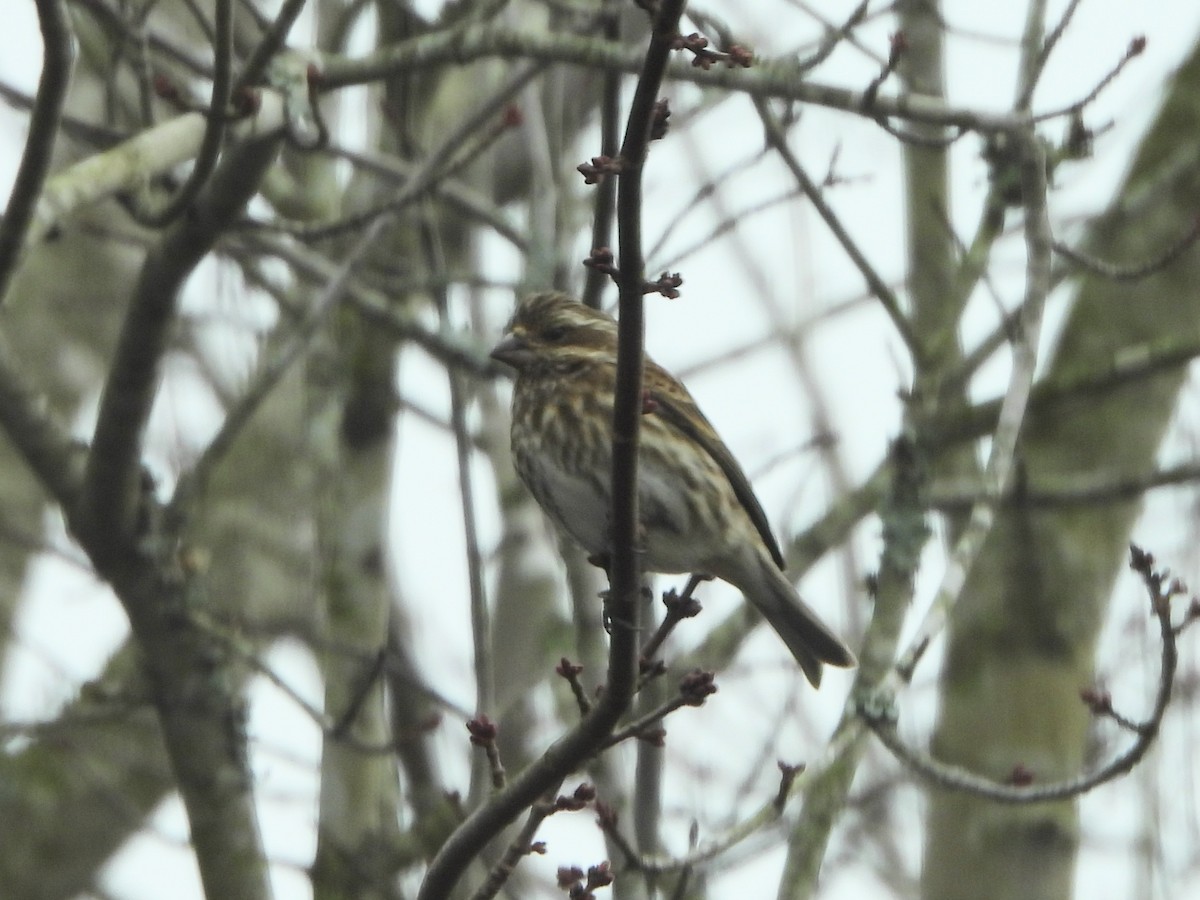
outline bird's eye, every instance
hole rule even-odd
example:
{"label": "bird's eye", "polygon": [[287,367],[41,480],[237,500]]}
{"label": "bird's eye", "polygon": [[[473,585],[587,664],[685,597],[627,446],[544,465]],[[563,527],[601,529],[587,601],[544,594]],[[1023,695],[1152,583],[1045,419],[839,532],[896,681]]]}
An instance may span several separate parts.
{"label": "bird's eye", "polygon": [[565,338],[569,330],[568,326],[560,324],[547,327],[543,333],[543,337],[550,342],[556,343]]}

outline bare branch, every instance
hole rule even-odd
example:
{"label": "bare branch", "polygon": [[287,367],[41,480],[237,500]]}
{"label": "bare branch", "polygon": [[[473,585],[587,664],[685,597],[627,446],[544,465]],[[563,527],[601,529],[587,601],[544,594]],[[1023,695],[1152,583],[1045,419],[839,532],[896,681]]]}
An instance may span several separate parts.
{"label": "bare branch", "polygon": [[256,192],[261,176],[273,160],[278,146],[278,133],[249,138],[231,151],[197,201],[193,214],[176,222],[145,260],[104,390],[85,474],[83,508],[75,526],[82,528],[81,538],[94,560],[122,548],[133,535],[139,488],[142,436],[159,381],[159,368],[174,320],[178,294],[188,276]]}
{"label": "bare branch", "polygon": [[136,210],[136,217],[144,224],[151,227],[160,227],[169,223],[179,216],[196,198],[215,168],[224,137],[232,80],[232,37],[233,27],[232,0],[215,0],[214,73],[205,129],[193,166],[182,186],[156,210]]}
{"label": "bare branch", "polygon": [[66,94],[73,57],[72,39],[61,0],[36,0],[39,22],[43,38],[43,65],[25,147],[0,227],[0,305],[4,301],[34,214],[34,210],[50,167]]}
{"label": "bare branch", "polygon": [[[1150,607],[1159,624],[1161,641],[1160,672],[1151,713],[1143,723],[1126,722],[1136,738],[1130,747],[1101,767],[1073,778],[1041,785],[1029,783],[1034,775],[1017,762],[1007,783],[984,777],[957,766],[945,764],[903,742],[897,733],[895,712],[885,703],[879,704],[871,697],[861,706],[863,719],[884,745],[914,773],[945,789],[967,792],[995,802],[1011,804],[1047,803],[1076,797],[1131,771],[1145,756],[1158,736],[1162,719],[1170,702],[1178,663],[1177,639],[1180,629],[1172,622],[1170,600],[1178,592],[1153,569],[1153,557],[1136,547],[1131,547],[1131,566],[1141,574],[1150,596]],[[1095,708],[1096,704],[1085,695],[1082,700]]]}

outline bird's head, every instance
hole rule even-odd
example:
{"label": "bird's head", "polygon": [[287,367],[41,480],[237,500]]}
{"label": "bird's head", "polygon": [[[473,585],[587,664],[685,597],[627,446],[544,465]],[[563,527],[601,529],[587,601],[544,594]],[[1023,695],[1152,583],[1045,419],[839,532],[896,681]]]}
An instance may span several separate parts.
{"label": "bird's head", "polygon": [[557,292],[543,292],[528,296],[520,301],[506,328],[504,336],[491,352],[491,357],[512,367],[520,373],[533,370],[540,366],[553,368],[590,359],[616,359],[617,324],[610,316],[586,306],[565,294]]}

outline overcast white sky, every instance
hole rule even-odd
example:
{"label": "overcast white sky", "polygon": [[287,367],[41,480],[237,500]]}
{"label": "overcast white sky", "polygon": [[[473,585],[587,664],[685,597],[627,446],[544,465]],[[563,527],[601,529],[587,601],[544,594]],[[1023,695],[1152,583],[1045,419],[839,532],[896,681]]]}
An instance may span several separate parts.
{"label": "overcast white sky", "polygon": [[[1164,80],[1200,34],[1200,5],[1191,0],[1085,0],[1043,82],[1038,107],[1057,106],[1086,94],[1138,33],[1148,37],[1147,52],[1099,99],[1088,120],[1096,125],[1111,117],[1116,126],[1099,140],[1096,159],[1063,172],[1051,203],[1056,221],[1098,210],[1126,168],[1133,143],[1154,113]],[[468,619],[462,543],[454,465],[440,434],[410,417],[404,420],[398,488],[407,499],[395,520],[396,567],[427,649],[424,659],[443,690],[465,707],[473,706],[470,648],[450,639]],[[126,632],[120,611],[85,575],[48,560],[30,575],[31,601],[17,624],[18,644],[0,694],[4,719],[45,718],[94,672]],[[257,683],[253,696],[254,767],[263,804],[263,826],[281,900],[310,897],[304,870],[315,846],[315,772],[320,737],[310,721],[271,687]],[[864,475],[878,460],[900,417],[894,390],[907,376],[899,349],[876,310],[869,307],[833,319],[810,348],[824,394],[836,402],[838,434],[855,475]],[[807,109],[798,132],[798,149],[818,172],[837,150],[838,172],[852,182],[835,193],[839,211],[887,279],[899,280],[903,272],[900,177],[894,140],[871,123],[818,109]],[[683,261],[684,300],[648,303],[648,344],[651,354],[670,368],[684,368],[771,327],[760,304],[747,302],[731,317],[728,304],[748,290],[744,261],[709,252]],[[743,249],[768,278],[785,315],[795,322],[862,292],[861,279],[804,204],[792,204],[746,222]],[[751,474],[808,438],[810,399],[789,381],[782,396],[762,388],[778,380],[782,357],[765,353],[751,362],[691,378],[689,385]],[[1011,102],[1016,44],[1024,6],[950,1],[944,11],[953,28],[948,58],[952,103],[999,110]],[[652,213],[646,230],[652,239],[703,179],[757,146],[747,106],[728,104],[701,120],[703,138],[657,144],[648,177]],[[105,885],[113,896],[134,900],[200,897],[178,803],[171,801],[109,867]],[[8,2],[0,35],[0,78],[30,90],[36,85],[39,39],[32,2]],[[755,484],[778,530],[789,535],[818,514],[824,488],[817,484],[793,495],[803,458],[773,469]],[[801,12],[770,22],[745,3],[706,3],[746,35],[763,55],[783,51],[799,42]],[[1079,895],[1100,899],[1133,896],[1130,856],[1091,849],[1082,858]],[[965,229],[973,222],[984,183],[977,140],[969,138],[955,146],[954,222]],[[406,354],[401,384],[434,410],[448,406],[441,370],[414,353]],[[774,882],[783,857],[768,852],[719,879],[728,898],[745,898],[749,884]],[[320,689],[314,668],[300,651],[285,645],[272,653],[268,661],[319,706]],[[0,106],[0,191],[10,185],[24,133],[23,119]],[[1085,801],[1085,818],[1105,822],[1113,841],[1128,841],[1125,796],[1115,792]],[[877,68],[860,54],[841,53],[817,74],[820,81],[863,87]],[[589,816],[558,816],[547,839],[603,849]],[[722,728],[765,734],[767,708],[720,706],[724,693],[713,700]],[[826,726],[836,718],[848,681],[835,673],[820,694],[802,700]],[[739,206],[780,190],[779,170],[761,166],[737,183]],[[466,789],[466,771],[459,723],[448,719],[440,730],[450,776]],[[837,566],[829,560],[801,585],[809,597],[841,597]],[[832,873],[827,897],[861,898],[873,883],[864,872]],[[1002,252],[997,274],[1002,295],[1010,302],[1020,296],[1021,254]],[[820,748],[819,735],[787,732],[778,756],[809,759]],[[707,798],[691,772],[672,787],[674,796],[703,808]],[[712,717],[691,725],[685,713],[670,724],[685,742],[692,726],[702,741],[713,733]],[[862,40],[884,54],[891,22],[882,21],[862,30]],[[499,529],[491,505],[482,510],[485,546],[493,546]],[[984,395],[999,390],[1006,372],[1001,362],[979,386]],[[725,610],[735,598],[716,588],[705,598],[710,610]],[[854,3],[820,3],[831,19],[841,19]],[[927,591],[940,575],[934,553],[922,573]],[[867,535],[859,543],[865,566],[873,565],[875,546]],[[766,657],[779,651],[767,634],[756,642]],[[711,224],[701,215],[690,222],[691,235]],[[979,307],[980,327],[993,320],[995,310]],[[905,849],[919,853],[919,835],[913,830]],[[672,246],[678,250],[692,240],[685,228]],[[1103,803],[1109,816],[1086,816]],[[689,95],[681,90],[676,110],[685,108]],[[561,863],[551,852],[544,866]]]}

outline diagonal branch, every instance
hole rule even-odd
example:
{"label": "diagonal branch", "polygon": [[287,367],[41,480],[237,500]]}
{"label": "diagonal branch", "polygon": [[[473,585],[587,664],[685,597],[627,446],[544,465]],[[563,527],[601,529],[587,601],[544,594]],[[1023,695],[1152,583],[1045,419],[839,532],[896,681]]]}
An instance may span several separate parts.
{"label": "diagonal branch", "polygon": [[23,365],[13,357],[6,343],[0,339],[0,426],[50,495],[67,511],[74,506],[81,484],[80,474],[81,448],[73,445],[65,425],[50,415],[44,400],[26,380]]}
{"label": "diagonal branch", "polygon": [[280,132],[252,136],[229,152],[187,217],[178,220],[148,254],[140,274],[101,398],[99,414],[85,473],[82,518],[76,523],[84,528],[84,543],[94,560],[118,549],[132,536],[139,483],[142,439],[159,381],[159,371],[175,318],[178,296],[183,283],[256,192],[263,173],[275,157]]}
{"label": "diagonal branch", "polygon": [[763,126],[768,144],[778,153],[806,196],[867,282],[872,293],[877,297],[916,362],[921,361],[921,347],[908,316],[904,312],[896,294],[870,263],[826,201],[821,190],[801,165],[787,144],[785,135],[764,100],[756,98],[754,104]]}

